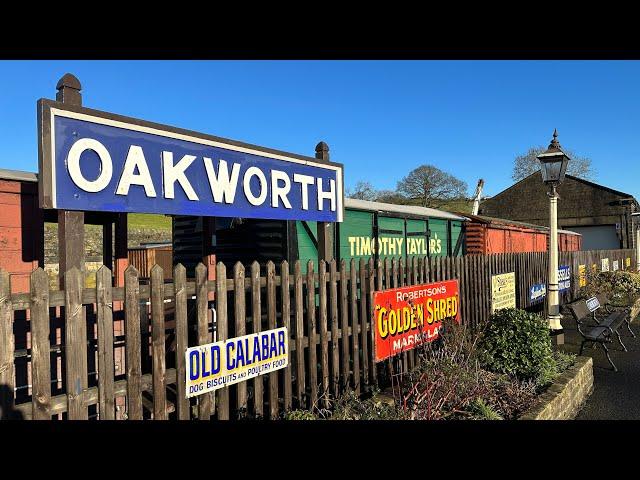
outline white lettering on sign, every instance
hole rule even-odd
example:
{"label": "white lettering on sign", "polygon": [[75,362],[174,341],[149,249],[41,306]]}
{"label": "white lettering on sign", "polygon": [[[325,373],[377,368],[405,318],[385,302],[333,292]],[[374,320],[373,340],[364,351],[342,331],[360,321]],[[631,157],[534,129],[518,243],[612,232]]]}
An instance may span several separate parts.
{"label": "white lettering on sign", "polygon": [[203,158],[214,202],[232,204],[234,200],[237,186],[240,169],[240,165],[236,163],[233,164],[231,174],[229,176],[228,163],[221,159],[218,166],[218,172],[217,175],[213,167],[213,163],[210,158],[204,157]]}
{"label": "white lettering on sign", "polygon": [[317,178],[318,206],[318,210],[324,210],[323,206],[324,200],[330,200],[330,207],[331,211],[335,211],[336,205],[335,180],[331,179],[330,182],[330,188],[328,192],[323,191],[322,178]]}
{"label": "white lettering on sign", "polygon": [[[279,200],[286,209],[292,209],[291,204],[288,199],[287,195],[291,189],[291,182],[289,177],[286,172],[276,170],[272,170],[271,183],[272,199],[271,203],[272,207],[277,208]],[[282,186],[277,185],[279,181],[283,182]]]}
{"label": "white lettering on sign", "polygon": [[[113,172],[113,166],[111,156],[105,147],[98,141],[88,138],[84,138],[77,141],[71,148],[67,158],[67,162],[69,173],[74,183],[80,188],[88,192],[98,192],[104,190],[111,180]],[[98,156],[101,162],[100,172],[99,177],[92,181],[87,180],[83,175],[80,168],[80,157],[85,150],[93,150]]]}
{"label": "white lettering on sign", "polygon": [[[244,176],[243,185],[245,196],[250,203],[255,206],[258,206],[263,204],[267,196],[267,181],[265,175],[259,168],[252,166],[247,169]],[[250,186],[251,178],[255,176],[258,180],[260,193],[256,196],[254,196]]]}
{"label": "white lettering on sign", "polygon": [[398,302],[418,300],[424,297],[430,297],[434,295],[445,295],[447,291],[446,285],[440,285],[440,286],[425,288],[420,290],[416,290],[407,292],[400,292],[400,291],[396,293],[396,301]]}
{"label": "white lettering on sign", "polygon": [[[143,186],[147,197],[156,197],[156,192],[151,177],[150,172],[141,146],[131,145],[123,168],[123,172],[116,191],[117,195],[128,195],[129,191],[131,185],[138,185]],[[134,172],[138,170],[137,174]]]}
{"label": "white lettering on sign", "polygon": [[197,157],[190,155],[184,155],[182,159],[176,164],[173,163],[173,152],[162,151],[163,181],[164,198],[175,198],[174,189],[174,185],[177,180],[189,200],[195,201],[199,200],[191,184],[185,175],[185,171]]}
{"label": "white lettering on sign", "polygon": [[[113,176],[113,164],[112,157],[102,143],[90,138],[83,138],[76,141],[70,149],[66,159],[70,177],[75,185],[85,191],[93,193],[102,191],[109,185]],[[292,180],[286,172],[274,169],[265,171],[256,166],[251,166],[243,173],[242,186],[246,199],[251,205],[259,206],[264,204],[270,191],[271,195],[270,205],[275,208],[282,206],[287,209],[293,209],[288,196],[292,187]],[[155,198],[157,194],[143,149],[138,145],[130,145],[118,183],[115,194],[125,196],[129,194],[131,186],[143,186],[146,197]],[[163,151],[161,160],[162,170],[162,186],[163,198],[175,199],[175,186],[177,182],[189,200],[198,201],[200,200],[187,176],[187,170],[199,158],[194,155],[183,155],[178,162],[174,164],[174,154],[170,151]],[[233,162],[230,169],[227,161],[220,159],[216,171],[212,158],[202,157],[210,188],[213,202],[230,204],[234,202],[238,185],[241,165]],[[293,182],[300,185],[303,210],[309,210],[309,186],[317,184],[317,205],[319,210],[325,210],[327,200],[330,211],[336,211],[338,198],[335,180],[329,179],[329,190],[324,190],[322,178],[293,173]],[[85,178],[80,167],[80,158],[87,149],[96,152],[100,160],[100,173],[94,181]],[[258,192],[251,191],[251,183],[254,176],[257,180]]]}
{"label": "white lettering on sign", "polygon": [[302,203],[302,210],[309,210],[308,193],[308,186],[313,185],[314,181],[314,177],[306,175],[300,174],[294,174],[293,181],[297,183],[300,183],[301,187]]}
{"label": "white lettering on sign", "polygon": [[588,308],[590,312],[592,312],[596,310],[601,306],[597,297],[592,297],[588,299],[587,299],[586,303]]}

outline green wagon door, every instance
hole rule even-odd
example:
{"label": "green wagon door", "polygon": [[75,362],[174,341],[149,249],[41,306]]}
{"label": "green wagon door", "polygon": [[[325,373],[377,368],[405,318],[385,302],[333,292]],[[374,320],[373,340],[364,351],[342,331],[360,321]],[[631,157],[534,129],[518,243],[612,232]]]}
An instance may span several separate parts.
{"label": "green wagon door", "polygon": [[361,257],[367,262],[375,253],[375,239],[373,235],[373,213],[369,212],[353,210],[346,210],[343,222],[339,226],[339,259],[344,259],[348,265],[353,257],[358,265]]}
{"label": "green wagon door", "polygon": [[458,221],[451,221],[451,256],[462,256],[464,253],[464,237],[462,233],[462,222]]}
{"label": "green wagon door", "polygon": [[406,253],[407,257],[423,257],[428,255],[428,246],[427,223],[425,220],[406,219]]}
{"label": "green wagon door", "polygon": [[402,218],[387,217],[380,215],[378,217],[378,237],[379,257],[383,262],[385,258],[406,258],[405,220]]}
{"label": "green wagon door", "polygon": [[447,220],[434,218],[429,218],[429,228],[431,233],[429,241],[429,250],[430,256],[447,256],[448,250],[448,231]]}

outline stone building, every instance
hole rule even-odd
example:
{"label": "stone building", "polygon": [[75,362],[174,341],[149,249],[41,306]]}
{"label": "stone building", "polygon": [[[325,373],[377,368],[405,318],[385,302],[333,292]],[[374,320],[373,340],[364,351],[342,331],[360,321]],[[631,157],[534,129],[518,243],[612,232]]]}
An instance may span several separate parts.
{"label": "stone building", "polygon": [[[564,181],[558,188],[558,228],[570,230],[582,234],[582,250],[636,248],[637,216],[632,214],[640,211],[638,201],[630,194],[622,192],[567,174]],[[494,196],[484,201],[479,209],[482,215],[526,222],[545,226],[549,226],[549,200],[547,195],[548,187],[543,184],[540,171],[534,173]]]}

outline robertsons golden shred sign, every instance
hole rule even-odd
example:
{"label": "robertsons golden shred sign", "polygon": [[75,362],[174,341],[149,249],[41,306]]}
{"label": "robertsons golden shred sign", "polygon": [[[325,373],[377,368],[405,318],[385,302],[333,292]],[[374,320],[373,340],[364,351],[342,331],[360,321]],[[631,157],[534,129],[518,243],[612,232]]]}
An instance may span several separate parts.
{"label": "robertsons golden shred sign", "polygon": [[429,284],[419,285],[374,292],[374,298],[373,321],[375,333],[374,349],[375,353],[375,361],[379,362],[404,351],[410,350],[426,342],[432,341],[437,337],[445,319],[450,318],[459,323],[460,319],[459,288],[457,279]]}

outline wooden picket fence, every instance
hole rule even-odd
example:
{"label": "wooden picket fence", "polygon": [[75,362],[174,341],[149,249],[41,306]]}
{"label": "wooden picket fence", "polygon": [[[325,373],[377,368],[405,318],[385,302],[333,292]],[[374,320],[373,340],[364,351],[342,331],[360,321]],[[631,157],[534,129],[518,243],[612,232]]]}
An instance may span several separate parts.
{"label": "wooden picket fence", "polygon": [[[83,288],[83,274],[74,268],[64,276],[64,290],[50,290],[47,275],[40,267],[31,274],[31,292],[11,294],[10,275],[0,269],[0,406],[2,418],[49,419],[116,419],[190,419],[279,418],[282,412],[295,408],[329,407],[333,400],[349,389],[359,393],[387,382],[384,365],[374,363],[371,322],[373,291],[458,278],[462,321],[472,326],[488,319],[491,309],[491,275],[516,272],[516,306],[530,308],[529,289],[532,284],[547,282],[547,255],[543,253],[520,253],[442,258],[413,257],[405,260],[320,262],[316,274],[314,263],[310,261],[304,274],[299,263],[261,266],[255,261],[248,270],[238,262],[229,273],[223,263],[216,264],[216,281],[208,281],[206,266],[198,264],[194,280],[187,281],[185,268],[178,264],[173,271],[173,283],[165,283],[162,267],[153,266],[149,285],[142,284],[134,267],[126,269],[124,287],[112,287],[112,272],[104,265],[96,274],[96,288]],[[248,334],[283,326],[289,330],[289,367],[191,399],[185,398],[185,350],[191,346]],[[578,265],[599,265],[603,257],[618,262],[620,269],[634,268],[636,263],[634,250],[561,252],[560,265],[571,265],[572,287],[562,298],[568,302],[578,294]],[[16,385],[17,351],[13,332],[20,313],[28,331],[20,369],[26,369],[26,385]],[[406,370],[418,361],[414,351],[403,352],[397,362]],[[124,371],[117,375],[114,369],[114,350],[124,349]],[[124,335],[114,335],[115,317],[124,319]],[[117,398],[124,398],[125,412],[118,412]],[[214,304],[218,316],[214,326],[210,309]],[[54,334],[52,327],[61,322],[61,335]],[[20,399],[14,394],[20,387],[26,392]]]}

